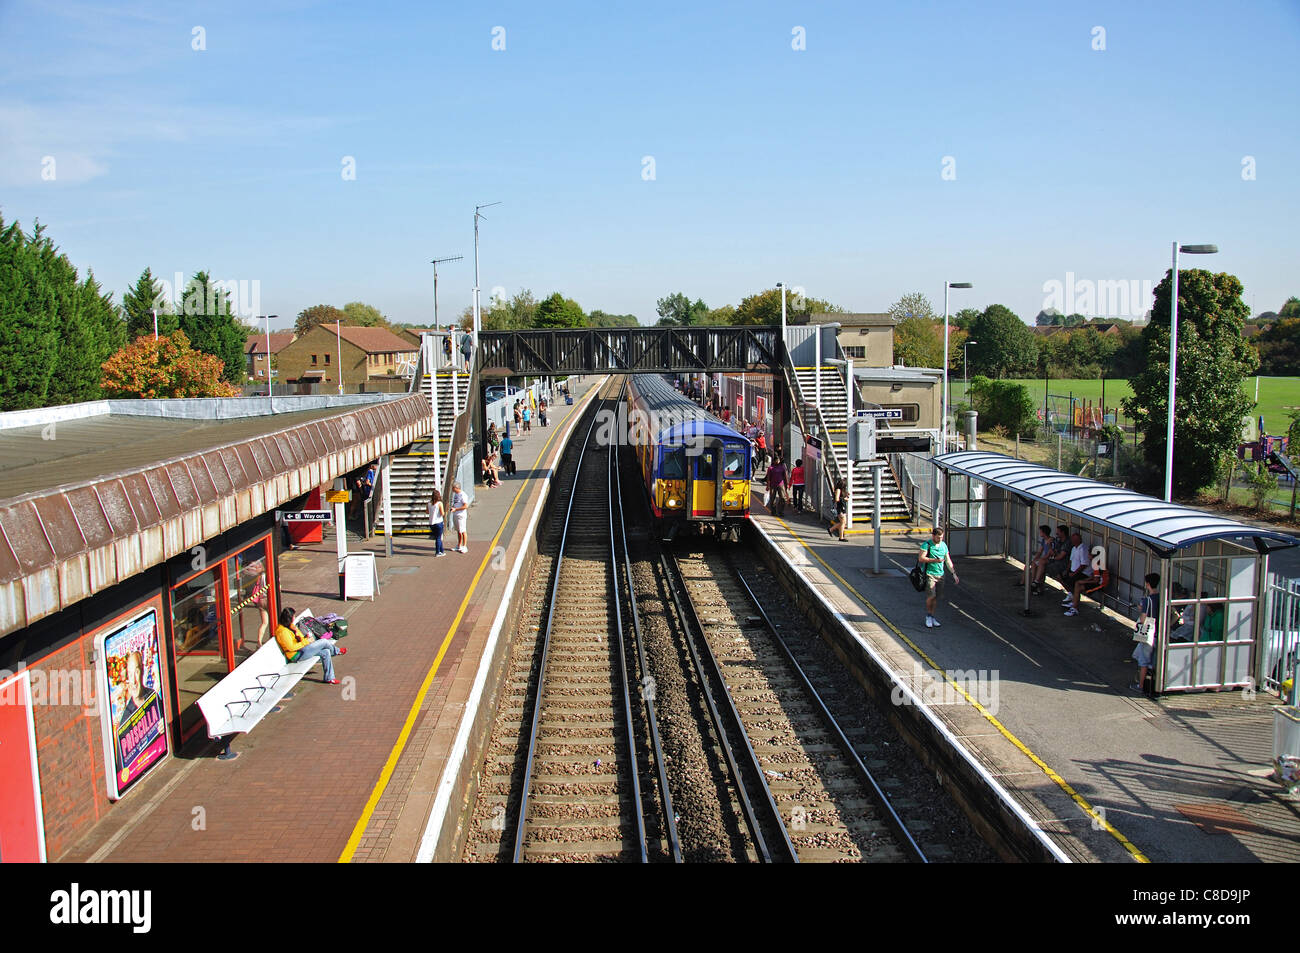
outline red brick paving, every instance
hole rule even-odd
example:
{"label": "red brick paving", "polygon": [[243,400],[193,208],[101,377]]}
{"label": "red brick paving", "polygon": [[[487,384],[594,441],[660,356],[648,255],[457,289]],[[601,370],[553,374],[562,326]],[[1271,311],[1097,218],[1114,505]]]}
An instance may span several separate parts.
{"label": "red brick paving", "polygon": [[[343,853],[463,599],[522,483],[526,486],[499,543],[507,548],[506,566],[513,562],[528,515],[545,488],[543,480],[527,479],[545,445],[584,405],[552,407],[552,427],[514,438],[520,476],[493,490],[479,489],[469,517],[469,554],[450,553],[435,562],[432,542],[420,537],[396,536],[393,557],[385,559],[383,538],[372,539],[363,548],[379,553],[381,592],[374,603],[339,600],[334,541],[281,555],[283,604],[349,618],[348,655],[334,658],[339,687],[321,684],[318,666],[258,728],[233,740],[237,759],[219,762],[215,745],[195,745],[170,761],[115,807],[59,861],[337,861]],[[482,574],[385,791],[354,852],[354,861],[412,861],[423,824],[413,812],[394,840],[416,773],[436,777],[451,745],[487,632],[510,575],[487,566]],[[410,797],[410,809],[427,815],[429,797]],[[547,448],[547,466],[552,466],[562,435]]]}

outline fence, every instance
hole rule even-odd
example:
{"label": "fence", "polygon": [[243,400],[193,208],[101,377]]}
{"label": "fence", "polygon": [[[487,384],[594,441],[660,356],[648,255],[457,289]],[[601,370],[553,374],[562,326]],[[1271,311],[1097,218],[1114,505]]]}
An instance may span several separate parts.
{"label": "fence", "polygon": [[938,470],[931,461],[932,456],[911,452],[887,453],[889,460],[899,484],[900,491],[908,502],[915,519],[919,523],[934,525],[935,511],[935,498]]}

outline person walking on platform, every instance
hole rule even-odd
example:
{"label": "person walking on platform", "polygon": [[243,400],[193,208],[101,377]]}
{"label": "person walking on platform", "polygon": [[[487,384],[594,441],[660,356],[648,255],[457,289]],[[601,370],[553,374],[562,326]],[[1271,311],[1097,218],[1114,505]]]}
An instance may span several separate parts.
{"label": "person walking on platform", "polygon": [[935,615],[938,599],[942,594],[945,571],[951,572],[955,585],[960,583],[949,553],[948,545],[943,541],[944,532],[942,528],[934,527],[931,534],[931,539],[922,544],[918,560],[926,569],[926,627],[940,627],[941,624]]}
{"label": "person walking on platform", "polygon": [[548,403],[544,396],[539,402],[539,407],[538,414],[541,427],[546,428],[548,425],[547,417]]}
{"label": "person walking on platform", "polygon": [[786,499],[787,472],[782,460],[778,455],[766,473],[766,480],[769,496],[769,509],[775,517],[783,518]]}
{"label": "person walking on platform", "polygon": [[531,407],[529,404],[525,404],[522,411],[523,432],[527,433],[531,431]]}
{"label": "person walking on platform", "polygon": [[849,495],[844,478],[839,478],[835,484],[833,497],[836,515],[835,519],[828,528],[829,535],[833,538],[838,537],[842,541],[846,540],[848,499]]}
{"label": "person walking on platform", "polygon": [[435,541],[436,547],[435,558],[445,555],[442,541],[446,514],[440,491],[436,488],[431,491],[431,497],[428,506],[428,514],[431,530],[431,538]]}
{"label": "person walking on platform", "polygon": [[803,508],[803,499],[805,483],[805,474],[802,458],[796,460],[793,468],[790,473],[790,483],[793,500],[793,505],[797,512],[801,512]]}
{"label": "person walking on platform", "polygon": [[461,483],[458,481],[453,483],[453,492],[450,501],[451,505],[450,510],[457,534],[457,553],[468,553],[467,540],[467,512],[469,504],[468,497],[462,490]]}
{"label": "person walking on platform", "polygon": [[1148,673],[1151,669],[1154,655],[1155,628],[1158,623],[1159,615],[1158,608],[1159,600],[1157,594],[1160,583],[1160,574],[1150,573],[1144,577],[1146,591],[1141,601],[1136,630],[1138,635],[1146,635],[1140,642],[1135,638],[1136,643],[1132,656],[1139,666],[1139,675],[1136,683],[1129,685],[1130,691],[1143,692]]}
{"label": "person walking on platform", "polygon": [[516,470],[512,452],[513,448],[513,439],[507,435],[501,440],[500,445],[502,464],[502,472],[506,475],[513,475]]}
{"label": "person walking on platform", "polygon": [[473,349],[473,339],[469,332],[463,332],[460,348],[461,353],[464,359],[465,371],[468,372],[471,370],[471,361]]}

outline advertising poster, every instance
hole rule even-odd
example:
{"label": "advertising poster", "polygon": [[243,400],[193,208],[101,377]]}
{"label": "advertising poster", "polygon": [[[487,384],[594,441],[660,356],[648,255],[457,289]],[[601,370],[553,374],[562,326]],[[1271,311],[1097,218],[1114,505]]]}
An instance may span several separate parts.
{"label": "advertising poster", "polygon": [[97,648],[103,716],[109,798],[118,799],[168,753],[161,674],[160,641],[157,609],[151,608],[126,624],[98,637]]}

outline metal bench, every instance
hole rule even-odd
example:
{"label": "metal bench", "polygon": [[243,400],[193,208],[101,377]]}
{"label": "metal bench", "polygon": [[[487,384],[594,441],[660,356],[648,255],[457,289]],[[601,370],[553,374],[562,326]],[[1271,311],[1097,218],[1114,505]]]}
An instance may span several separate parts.
{"label": "metal bench", "polygon": [[[273,637],[201,697],[197,703],[206,721],[209,737],[224,743],[219,759],[226,760],[237,757],[230,749],[231,738],[236,734],[250,731],[283,700],[294,686],[320,659],[315,655],[292,663],[287,660]],[[294,622],[311,615],[310,610],[305,610],[295,617]]]}

